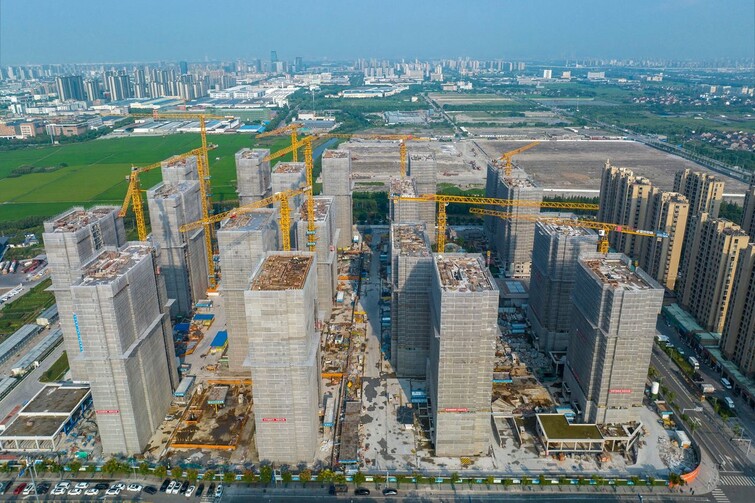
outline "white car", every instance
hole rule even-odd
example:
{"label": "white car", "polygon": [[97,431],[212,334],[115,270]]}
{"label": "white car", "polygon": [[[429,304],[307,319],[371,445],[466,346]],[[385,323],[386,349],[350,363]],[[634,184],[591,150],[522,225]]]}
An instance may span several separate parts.
{"label": "white car", "polygon": [[35,486],[33,483],[29,483],[23,490],[22,494],[25,495],[30,495],[35,490]]}
{"label": "white car", "polygon": [[196,488],[196,486],[192,485],[188,487],[186,492],[185,495],[187,498],[191,497],[194,492]]}
{"label": "white car", "polygon": [[89,487],[89,483],[87,482],[80,482],[75,485],[75,488],[85,490],[83,489],[87,489]]}
{"label": "white car", "polygon": [[70,482],[66,481],[62,481],[56,484],[56,488],[60,488],[67,489],[71,486]]}
{"label": "white car", "polygon": [[120,488],[115,487],[111,487],[106,491],[106,495],[116,496],[120,494],[121,490]]}
{"label": "white car", "polygon": [[88,496],[95,496],[99,494],[99,490],[95,488],[90,488],[86,490],[84,494]]}
{"label": "white car", "polygon": [[140,492],[143,488],[143,486],[139,484],[135,483],[133,483],[128,485],[127,490],[130,492]]}
{"label": "white car", "polygon": [[126,484],[122,482],[118,482],[111,487],[116,488],[120,490],[126,489]]}
{"label": "white car", "polygon": [[74,487],[67,492],[68,495],[74,496],[81,495],[83,492],[83,490],[78,488]]}
{"label": "white car", "polygon": [[65,495],[66,493],[66,489],[67,488],[58,486],[59,487],[55,487],[51,492],[52,495],[56,496],[61,495]]}
{"label": "white car", "polygon": [[222,497],[223,492],[223,488],[222,484],[219,484],[216,489],[215,494],[215,498],[219,498]]}
{"label": "white car", "polygon": [[179,494],[181,483],[178,481],[174,481],[176,482],[171,483],[173,487],[168,489],[170,490],[165,492],[167,493],[176,495]]}

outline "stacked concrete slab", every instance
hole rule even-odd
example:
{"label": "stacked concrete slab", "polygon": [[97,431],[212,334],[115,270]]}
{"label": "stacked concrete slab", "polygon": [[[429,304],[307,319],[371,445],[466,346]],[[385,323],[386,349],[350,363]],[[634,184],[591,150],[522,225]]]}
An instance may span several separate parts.
{"label": "stacked concrete slab", "polygon": [[476,455],[488,452],[491,425],[490,421],[495,344],[498,334],[497,323],[499,291],[481,256],[476,254],[435,254],[431,296],[431,311],[432,333],[427,380],[429,385],[434,432],[435,455],[443,457],[454,457]]}
{"label": "stacked concrete slab", "polygon": [[178,315],[186,315],[192,312],[194,302],[204,298],[208,287],[207,252],[205,248],[204,228],[199,228],[184,234],[179,229],[182,225],[194,222],[201,219],[201,205],[199,181],[183,181],[176,184],[160,183],[147,191],[147,196],[153,242],[160,251],[159,258],[169,297],[175,300],[171,313],[174,317]]}
{"label": "stacked concrete slab", "polygon": [[198,159],[195,155],[184,158],[173,157],[161,162],[161,166],[162,182],[170,184],[176,184],[183,181],[199,180],[198,171]]}
{"label": "stacked concrete slab", "polygon": [[433,262],[430,244],[423,224],[394,224],[390,226],[391,240],[392,288],[391,311],[391,362],[398,376],[421,378],[426,376],[431,334],[430,309],[430,290],[432,283]]}
{"label": "stacked concrete slab", "polygon": [[173,384],[177,380],[174,351],[164,289],[154,258],[154,249],[147,243],[129,243],[119,249],[113,248],[105,249],[85,266],[81,279],[70,287],[72,299],[72,313],[82,351],[78,357],[89,369],[88,375],[104,454],[139,454],[145,449],[150,438],[160,426],[172,400]]}
{"label": "stacked concrete slab", "polygon": [[260,459],[278,463],[293,464],[313,461],[318,447],[320,389],[319,336],[315,327],[315,305],[317,285],[315,255],[307,252],[274,252],[267,255],[254,274],[250,287],[246,292],[246,308],[250,339],[249,363],[254,384],[253,393],[255,411],[256,443]]}
{"label": "stacked concrete slab", "polygon": [[51,273],[52,287],[60,315],[60,322],[64,337],[64,343],[69,359],[73,381],[87,381],[89,368],[76,357],[83,351],[80,345],[72,315],[72,303],[70,287],[81,279],[83,265],[101,250],[108,246],[120,246],[126,243],[126,235],[122,219],[118,217],[119,207],[102,206],[86,210],[82,207],[75,207],[44,223],[43,240]]}
{"label": "stacked concrete slab", "polygon": [[336,210],[336,221],[340,234],[338,240],[338,247],[342,248],[350,246],[352,238],[353,217],[352,212],[351,173],[351,156],[348,150],[325,150],[322,156],[322,179],[323,183],[322,194],[328,196],[333,196]]}
{"label": "stacked concrete slab", "polygon": [[223,274],[220,287],[227,324],[229,352],[227,352],[229,368],[233,373],[245,370],[243,364],[249,352],[249,332],[247,324],[244,293],[248,288],[252,274],[268,252],[278,249],[278,230],[276,220],[276,211],[272,209],[260,209],[223,221],[217,233],[220,263]]}
{"label": "stacked concrete slab", "polygon": [[258,201],[270,195],[271,173],[269,161],[263,161],[270,153],[269,149],[253,149],[245,148],[240,150],[235,154],[235,158],[237,182],[237,191],[239,198],[239,204],[244,205]]}
{"label": "stacked concrete slab", "polygon": [[572,330],[564,376],[564,391],[575,406],[582,422],[604,424],[638,421],[642,410],[645,386],[655,334],[656,318],[662,307],[664,288],[643,271],[634,267],[628,257],[617,253],[601,254],[585,254],[579,260],[573,292]]}
{"label": "stacked concrete slab", "polygon": [[579,255],[596,252],[598,236],[592,229],[538,222],[535,229],[528,315],[534,333],[537,337],[539,349],[546,352],[566,350],[568,346],[572,305],[571,299]]}
{"label": "stacked concrete slab", "polygon": [[296,247],[299,251],[314,251],[316,255],[317,273],[317,318],[321,321],[329,320],[333,307],[333,300],[336,293],[337,283],[337,244],[341,229],[336,228],[334,197],[322,196],[316,196],[314,200],[316,239],[316,247],[312,250],[307,247],[309,240],[307,233],[307,207],[306,202],[302,203],[298,210],[296,220]]}

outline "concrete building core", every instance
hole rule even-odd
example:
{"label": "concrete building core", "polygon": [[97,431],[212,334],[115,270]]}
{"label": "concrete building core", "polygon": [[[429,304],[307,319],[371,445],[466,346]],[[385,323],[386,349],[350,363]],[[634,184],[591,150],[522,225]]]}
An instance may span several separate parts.
{"label": "concrete building core", "polygon": [[736,273],[740,252],[746,248],[749,242],[749,236],[737,225],[725,219],[712,218],[705,212],[691,220],[687,233],[682,272],[677,283],[680,304],[696,318],[699,324],[709,331],[721,333],[723,329],[730,303],[732,288],[736,280]]}
{"label": "concrete building core", "polygon": [[317,318],[321,321],[326,321],[330,319],[338,281],[337,242],[341,231],[336,226],[334,197],[324,196],[314,197],[315,226],[317,239],[314,250],[310,250],[307,245],[309,240],[307,234],[307,207],[306,202],[302,203],[297,213],[296,234],[296,248],[301,251],[315,251],[317,266]]}
{"label": "concrete building core", "polygon": [[571,299],[579,256],[585,253],[594,253],[597,247],[598,236],[594,230],[582,227],[559,225],[539,221],[535,228],[532,268],[529,293],[528,316],[540,350],[545,352],[556,351],[564,351],[568,348],[572,305]]}
{"label": "concrete building core", "polygon": [[64,338],[64,344],[69,358],[72,380],[79,382],[88,382],[88,367],[75,359],[81,350],[77,340],[75,324],[72,315],[72,301],[70,287],[81,279],[83,265],[102,249],[109,246],[118,247],[126,243],[126,234],[122,219],[118,216],[119,208],[114,206],[102,206],[90,208],[86,210],[82,207],[75,207],[49,220],[44,223],[43,240],[51,274],[52,284],[51,289],[55,296],[60,316],[60,323]]}
{"label": "concrete building core", "polygon": [[434,430],[433,439],[436,457],[453,457],[477,455],[488,452],[491,424],[492,375],[494,370],[495,343],[498,335],[497,322],[499,295],[498,288],[479,254],[434,254],[430,309],[432,332],[427,378]]}
{"label": "concrete building core", "polygon": [[199,181],[198,166],[198,160],[197,156],[192,156],[181,158],[174,156],[161,162],[161,166],[162,182],[175,185],[183,181]]}
{"label": "concrete building core", "polygon": [[237,182],[237,190],[240,206],[252,203],[268,197],[270,194],[271,176],[270,163],[264,160],[270,153],[269,149],[254,149],[244,148],[235,153],[236,174]]}
{"label": "concrete building core", "polygon": [[160,252],[159,258],[161,270],[165,280],[168,296],[176,301],[171,312],[172,317],[191,314],[195,302],[205,297],[209,282],[207,264],[207,252],[205,248],[204,227],[185,233],[180,232],[179,228],[184,225],[201,219],[201,196],[198,181],[184,181],[174,184],[160,183],[147,191],[147,197],[153,241]]}
{"label": "concrete building core", "polygon": [[299,252],[270,252],[257,269],[245,294],[250,341],[248,360],[254,385],[253,390],[257,449],[261,460],[291,464],[313,462],[318,445],[320,386],[319,336],[315,327],[316,268],[314,254]]}
{"label": "concrete building core", "polygon": [[338,242],[338,248],[344,248],[350,246],[352,238],[353,224],[351,182],[351,156],[349,150],[336,150],[326,149],[322,156],[322,194],[328,196],[334,196],[335,211],[337,227],[340,231]]}
{"label": "concrete building core", "polygon": [[662,307],[664,289],[643,271],[634,267],[628,257],[619,253],[600,254],[584,254],[579,260],[573,292],[572,330],[564,374],[564,392],[576,408],[581,422],[602,424],[625,423],[639,420],[655,333],[656,318]]}
{"label": "concrete building core", "polygon": [[81,350],[75,358],[87,366],[97,422],[102,442],[103,454],[140,454],[161,424],[172,400],[173,384],[177,379],[172,333],[168,316],[168,300],[154,258],[154,249],[148,243],[132,242],[119,249],[111,248],[103,251],[85,266],[81,280],[71,287],[73,315]]}
{"label": "concrete building core", "polygon": [[229,371],[236,372],[246,370],[243,365],[249,352],[249,331],[247,325],[244,293],[248,287],[252,274],[268,252],[278,249],[278,229],[276,219],[276,211],[272,209],[261,209],[248,213],[239,214],[234,218],[223,221],[217,235],[221,271],[225,272],[222,277],[220,288],[226,317],[229,349],[228,354]]}
{"label": "concrete building core", "polygon": [[721,348],[724,355],[736,364],[742,373],[748,376],[755,374],[755,241],[739,253],[738,265],[732,289],[731,299],[724,326],[721,342]]}
{"label": "concrete building core", "polygon": [[426,378],[431,332],[430,309],[430,290],[432,283],[433,259],[430,244],[426,234],[424,224],[393,224],[390,229],[392,277],[391,320],[391,362],[399,377]]}

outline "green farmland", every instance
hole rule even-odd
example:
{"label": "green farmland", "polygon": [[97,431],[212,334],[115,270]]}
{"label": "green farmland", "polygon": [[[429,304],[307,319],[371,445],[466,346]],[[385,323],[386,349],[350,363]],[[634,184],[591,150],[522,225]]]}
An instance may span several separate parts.
{"label": "green farmland", "polygon": [[[134,137],[96,140],[87,142],[0,152],[0,222],[17,220],[29,216],[51,216],[74,205],[121,204],[127,188],[126,178],[132,165],[144,166],[200,146],[199,134],[178,134],[161,137]],[[209,135],[208,141],[219,146],[209,153],[213,199],[218,202],[236,200],[234,155],[240,148],[260,146],[274,151],[286,146],[287,137],[274,138],[259,142],[248,135]],[[146,189],[160,181],[159,169],[142,175],[142,188]],[[43,172],[35,172],[13,177],[13,171],[28,166],[39,168],[58,168]]]}

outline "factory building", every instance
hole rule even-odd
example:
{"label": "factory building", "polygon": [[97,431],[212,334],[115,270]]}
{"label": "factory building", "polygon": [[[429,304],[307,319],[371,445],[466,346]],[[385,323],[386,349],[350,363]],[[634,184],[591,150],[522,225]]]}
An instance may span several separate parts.
{"label": "factory building", "polygon": [[250,342],[249,364],[254,385],[253,390],[256,444],[260,459],[282,464],[311,463],[319,446],[318,442],[320,390],[320,371],[319,338],[315,325],[317,278],[314,254],[305,252],[274,252],[267,255],[254,274],[249,288],[245,293]]}
{"label": "factory building", "polygon": [[755,241],[755,178],[754,178],[745,194],[745,197],[743,205],[743,212],[741,224],[741,228]]}
{"label": "factory building", "polygon": [[64,336],[64,343],[69,359],[71,373],[73,381],[88,382],[88,367],[75,357],[81,352],[72,315],[71,285],[80,280],[82,266],[107,245],[117,247],[126,243],[126,234],[122,219],[118,217],[119,207],[101,206],[86,210],[81,207],[75,207],[45,222],[43,238],[51,275],[52,283],[51,289],[54,293],[60,316],[60,323]]}
{"label": "factory building", "polygon": [[245,292],[248,288],[252,274],[268,251],[278,250],[278,228],[276,222],[276,213],[274,209],[259,209],[249,213],[240,214],[221,223],[221,227],[217,232],[220,266],[225,273],[220,287],[226,318],[229,350],[227,351],[229,370],[233,372],[249,371],[243,365],[249,353],[249,331],[247,325],[245,302]]}
{"label": "factory building", "polygon": [[154,249],[148,243],[132,242],[120,248],[107,248],[85,265],[81,279],[70,287],[72,302],[72,313],[81,350],[76,358],[88,367],[95,412],[104,455],[121,453],[128,455],[140,454],[145,448],[150,438],[160,426],[172,400],[173,384],[178,380],[175,365],[175,352],[168,313],[169,304],[154,255]]}
{"label": "factory building", "polygon": [[167,184],[175,185],[183,181],[199,181],[198,160],[197,156],[191,156],[183,158],[175,156],[161,162],[161,167],[162,181]]}
{"label": "factory building", "polygon": [[434,431],[433,438],[436,456],[445,457],[472,456],[488,452],[491,424],[492,375],[494,368],[495,341],[498,334],[497,323],[499,291],[481,256],[474,254],[435,254],[430,302],[432,331],[427,379]]}
{"label": "factory building", "polygon": [[334,207],[334,197],[318,196],[314,198],[314,209],[316,236],[316,244],[313,250],[309,249],[307,245],[309,240],[307,234],[307,206],[305,201],[299,208],[296,226],[296,248],[301,251],[314,251],[316,256],[317,274],[317,319],[324,322],[330,319],[338,281],[337,244],[340,232],[336,225]]}
{"label": "factory building", "polygon": [[705,330],[721,333],[723,329],[730,303],[732,287],[736,280],[736,273],[740,252],[748,246],[749,236],[737,225],[727,220],[714,218],[704,212],[692,219],[688,229],[681,275],[677,283],[677,291],[680,304],[691,313]]}
{"label": "factory building", "polygon": [[686,197],[690,205],[688,215],[687,227],[689,228],[691,223],[692,218],[702,213],[707,213],[710,218],[717,218],[718,216],[724,190],[724,182],[716,179],[715,176],[707,173],[686,169],[675,172],[674,188],[674,192],[680,193]]}
{"label": "factory building", "polygon": [[755,373],[755,242],[750,244],[740,252],[737,269],[732,290],[730,304],[727,314],[721,341],[721,348],[724,355],[738,366],[743,374],[750,376]]}
{"label": "factory building", "polygon": [[642,407],[646,380],[654,341],[656,320],[662,306],[664,290],[658,283],[640,269],[635,268],[628,257],[619,253],[602,254],[585,254],[579,259],[573,291],[572,329],[564,374],[564,392],[576,409],[581,422],[602,424],[625,423],[639,420]]}
{"label": "factory building", "polygon": [[528,311],[528,318],[530,322],[540,350],[545,352],[566,350],[568,346],[572,305],[572,297],[578,260],[581,254],[596,252],[598,236],[592,229],[539,222],[535,226],[535,231]]}
{"label": "factory building", "polygon": [[333,150],[327,149],[322,156],[322,179],[323,183],[322,194],[334,197],[335,211],[337,226],[340,232],[338,240],[338,248],[344,248],[350,246],[352,238],[353,226],[351,185],[351,156],[348,150]]}
{"label": "factory building", "polygon": [[198,181],[184,181],[176,184],[160,183],[147,191],[147,197],[153,241],[160,251],[159,262],[165,281],[169,298],[176,300],[171,311],[172,317],[192,313],[194,302],[204,298],[208,287],[208,270],[205,246],[204,227],[183,233],[178,229],[184,225],[201,219],[201,197]]}
{"label": "factory building", "polygon": [[270,162],[264,160],[270,153],[269,149],[255,149],[243,148],[235,154],[236,173],[237,185],[237,191],[239,198],[239,205],[241,206],[255,202],[270,196],[271,175]]}
{"label": "factory building", "polygon": [[430,289],[432,285],[433,263],[431,247],[425,231],[425,224],[394,224],[390,228],[392,277],[391,320],[391,362],[398,376],[405,377],[423,378],[426,376],[431,334],[430,307]]}

